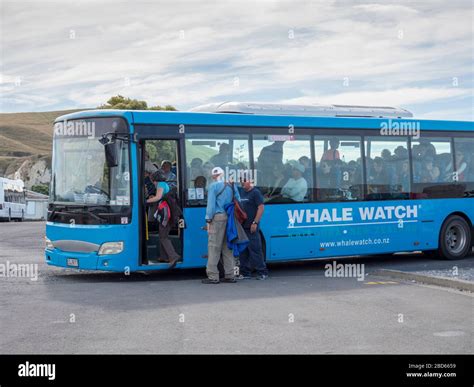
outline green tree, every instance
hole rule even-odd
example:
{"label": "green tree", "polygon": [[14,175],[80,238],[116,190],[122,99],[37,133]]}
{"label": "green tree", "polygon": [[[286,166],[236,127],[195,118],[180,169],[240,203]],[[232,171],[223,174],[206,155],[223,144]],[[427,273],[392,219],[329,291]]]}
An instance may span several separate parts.
{"label": "green tree", "polygon": [[140,100],[127,98],[121,95],[117,95],[110,98],[107,103],[102,105],[97,108],[102,109],[111,109],[134,110],[159,110],[176,111],[177,109],[170,105],[162,106],[158,105],[148,108],[147,102]]}
{"label": "green tree", "polygon": [[39,185],[34,185],[31,187],[31,191],[39,193],[46,195],[49,195],[49,187],[48,185],[38,184]]}

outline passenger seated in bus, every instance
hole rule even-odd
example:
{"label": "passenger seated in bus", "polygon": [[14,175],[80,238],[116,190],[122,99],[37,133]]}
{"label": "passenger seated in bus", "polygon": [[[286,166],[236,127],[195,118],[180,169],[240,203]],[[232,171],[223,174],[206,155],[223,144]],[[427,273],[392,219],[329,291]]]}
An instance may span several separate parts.
{"label": "passenger seated in bus", "polygon": [[[357,184],[359,182],[358,177],[358,172],[360,168],[360,167],[356,161],[352,160],[347,163],[347,165],[346,169],[344,170],[348,172],[349,176],[348,180],[351,185],[353,184]],[[345,181],[345,179],[342,180]]]}
{"label": "passenger seated in bus", "polygon": [[194,179],[193,184],[195,189],[202,189],[203,195],[199,195],[200,197],[198,198],[198,193],[196,193],[196,200],[198,204],[201,201],[206,202],[207,198],[207,191],[206,187],[207,185],[207,181],[205,177],[203,176],[198,176]]}
{"label": "passenger seated in bus", "polygon": [[205,189],[206,187],[207,181],[205,177],[203,176],[197,176],[194,181],[194,188],[201,188]]}
{"label": "passenger seated in bus", "polygon": [[368,178],[367,180],[369,188],[369,193],[384,193],[389,192],[389,187],[391,183],[391,177],[389,171],[388,171],[382,158],[380,157],[375,157],[372,161],[371,166],[369,169]]}
{"label": "passenger seated in bus", "polygon": [[202,170],[203,163],[202,159],[198,158],[193,158],[190,165],[188,169],[188,177],[189,181],[188,182],[188,186],[191,184],[189,183],[193,181],[199,176],[203,176],[203,168]]}
{"label": "passenger seated in bus", "polygon": [[303,202],[307,194],[308,188],[307,182],[303,176],[305,170],[304,166],[298,163],[299,164],[294,164],[292,171],[292,177],[288,181],[283,187],[281,191],[281,195],[283,199],[288,199],[295,202]]}
{"label": "passenger seated in bus", "polygon": [[399,173],[398,171],[396,182],[399,188],[399,191],[406,193],[410,192],[410,180],[409,161],[404,159],[400,165]]}
{"label": "passenger seated in bus", "polygon": [[415,160],[425,160],[426,157],[430,157],[435,158],[436,156],[436,149],[432,143],[426,140],[420,140],[420,144],[413,147],[413,156]]}
{"label": "passenger seated in bus", "polygon": [[176,186],[177,182],[177,176],[171,170],[172,167],[172,163],[168,160],[163,160],[161,164],[161,170],[166,180],[170,186]]}
{"label": "passenger seated in bus", "polygon": [[145,151],[145,167],[144,169],[146,173],[152,174],[158,170],[159,170],[159,167],[150,160],[148,151]]}
{"label": "passenger seated in bus", "polygon": [[232,161],[231,158],[232,158],[231,151],[231,146],[227,143],[221,143],[219,149],[219,153],[211,157],[210,162],[211,163],[215,166],[221,167],[223,170]]}
{"label": "passenger seated in bus", "polygon": [[467,167],[467,163],[465,160],[463,152],[458,149],[455,153],[456,164],[456,168],[453,172],[453,165],[452,161],[448,164],[444,171],[445,177],[445,181],[455,181],[453,173],[456,172],[456,176],[457,180],[455,180],[460,182],[465,181],[465,174]]}
{"label": "passenger seated in bus", "polygon": [[340,154],[338,150],[338,149],[340,145],[340,141],[337,139],[331,139],[329,142],[330,149],[326,150],[323,154],[321,160],[322,161],[328,161],[339,160],[340,158]]}
{"label": "passenger seated in bus", "polygon": [[310,158],[306,156],[303,156],[298,159],[299,163],[305,167],[305,171],[303,176],[306,180],[308,183],[308,181],[312,181],[312,167]]}
{"label": "passenger seated in bus", "polygon": [[434,161],[433,157],[425,157],[425,158],[422,163],[421,167],[420,182],[423,183],[436,183],[440,181],[440,174],[441,176],[440,170],[435,164],[434,166]]}

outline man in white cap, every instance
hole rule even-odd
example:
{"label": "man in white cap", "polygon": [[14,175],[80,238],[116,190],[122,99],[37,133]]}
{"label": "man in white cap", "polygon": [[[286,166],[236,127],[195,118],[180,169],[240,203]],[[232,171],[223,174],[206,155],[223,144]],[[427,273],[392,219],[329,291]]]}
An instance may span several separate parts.
{"label": "man in white cap", "polygon": [[281,192],[282,198],[290,201],[299,202],[303,202],[307,193],[308,187],[307,182],[303,176],[305,169],[303,165],[299,163],[294,163],[292,170],[292,177],[288,181],[282,188]]}
{"label": "man in white cap", "polygon": [[232,203],[233,196],[240,201],[240,195],[235,185],[228,184],[224,182],[224,173],[223,169],[219,167],[214,167],[211,172],[213,183],[209,186],[206,213],[206,219],[208,235],[208,259],[206,271],[208,277],[201,282],[208,284],[216,284],[220,283],[219,276],[219,271],[217,266],[222,256],[225,275],[223,282],[230,283],[235,283],[234,272],[234,259],[233,252],[228,248],[226,234],[227,218],[227,214],[225,210],[226,205]]}

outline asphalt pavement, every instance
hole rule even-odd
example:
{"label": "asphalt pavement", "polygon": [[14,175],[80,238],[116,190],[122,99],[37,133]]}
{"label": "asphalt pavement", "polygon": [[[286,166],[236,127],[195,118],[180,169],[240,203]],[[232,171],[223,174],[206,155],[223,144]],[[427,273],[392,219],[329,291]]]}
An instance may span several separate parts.
{"label": "asphalt pavement", "polygon": [[342,262],[365,264],[366,280],[325,276],[325,266],[330,260],[271,265],[269,279],[265,281],[248,280],[233,284],[203,285],[204,270],[176,270],[171,272],[135,273],[129,276],[113,273],[83,272],[46,266],[42,255],[44,230],[44,222],[19,223],[0,223],[0,265],[8,263],[38,264],[38,279],[0,277],[0,353],[319,353],[377,353],[405,353],[442,354],[473,353],[473,293],[407,281],[391,279],[374,275],[377,270],[388,269],[418,272],[429,270],[460,275],[473,271],[474,257],[459,261],[441,261],[414,254],[384,257],[348,258]]}

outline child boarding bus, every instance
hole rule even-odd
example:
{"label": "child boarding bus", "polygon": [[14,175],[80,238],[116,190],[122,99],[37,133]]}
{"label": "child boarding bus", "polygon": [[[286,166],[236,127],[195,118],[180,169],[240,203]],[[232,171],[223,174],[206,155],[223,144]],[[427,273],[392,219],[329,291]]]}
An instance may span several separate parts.
{"label": "child boarding bus", "polygon": [[26,211],[26,207],[24,187],[24,182],[21,180],[13,180],[0,177],[0,220],[12,221],[11,220],[23,221]]}
{"label": "child boarding bus", "polygon": [[425,120],[414,119],[408,111],[391,107],[329,106],[301,106],[243,103],[225,103],[202,106],[186,112],[98,110],[73,113],[58,118],[54,125],[52,177],[46,236],[45,260],[50,265],[91,270],[136,271],[167,269],[169,265],[161,259],[154,210],[145,206],[146,177],[162,166],[171,186],[175,186],[184,217],[173,226],[170,237],[178,254],[183,257],[177,268],[205,267],[207,255],[207,234],[204,229],[207,194],[213,168],[219,165],[225,172],[225,179],[237,182],[242,178],[251,178],[265,197],[265,213],[259,226],[267,263],[285,261],[359,255],[377,255],[418,251],[448,259],[460,259],[471,253],[474,217],[474,135],[473,122]]}

